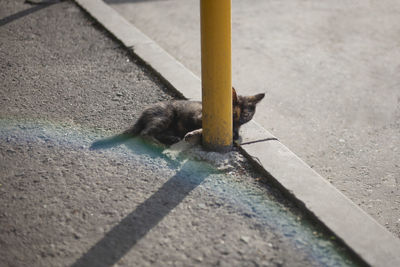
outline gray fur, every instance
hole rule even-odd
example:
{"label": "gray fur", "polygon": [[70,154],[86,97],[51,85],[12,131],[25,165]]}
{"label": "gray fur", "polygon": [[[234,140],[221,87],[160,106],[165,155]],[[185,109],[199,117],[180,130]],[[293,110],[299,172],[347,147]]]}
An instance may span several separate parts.
{"label": "gray fur", "polygon": [[[180,141],[188,134],[194,131],[198,134],[201,134],[202,120],[202,105],[199,101],[177,100],[175,101],[168,101],[157,103],[145,109],[133,127],[125,131],[122,135],[135,136],[140,136],[158,143],[170,145]],[[256,104],[264,97],[264,93],[253,96],[240,96],[236,97],[235,91],[233,91],[233,135],[234,139],[238,139],[239,135],[239,127],[245,123],[251,120],[255,113]]]}

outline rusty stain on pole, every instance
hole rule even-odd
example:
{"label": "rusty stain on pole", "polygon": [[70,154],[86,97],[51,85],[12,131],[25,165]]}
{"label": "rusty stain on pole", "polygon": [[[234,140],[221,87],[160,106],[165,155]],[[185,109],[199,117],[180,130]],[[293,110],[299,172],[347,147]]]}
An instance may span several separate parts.
{"label": "rusty stain on pole", "polygon": [[231,65],[231,0],[201,0],[200,6],[201,18],[201,52],[202,74],[202,93],[203,111],[202,115],[203,143],[206,149],[217,151],[227,151],[231,149],[232,143],[232,98]]}

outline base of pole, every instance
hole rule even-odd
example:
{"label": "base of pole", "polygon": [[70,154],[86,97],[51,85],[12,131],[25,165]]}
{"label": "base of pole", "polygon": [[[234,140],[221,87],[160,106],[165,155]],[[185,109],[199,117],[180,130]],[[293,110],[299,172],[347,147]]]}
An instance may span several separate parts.
{"label": "base of pole", "polygon": [[213,144],[207,144],[203,142],[202,146],[206,151],[210,151],[222,153],[226,153],[231,151],[233,147],[232,145],[225,146],[221,146]]}

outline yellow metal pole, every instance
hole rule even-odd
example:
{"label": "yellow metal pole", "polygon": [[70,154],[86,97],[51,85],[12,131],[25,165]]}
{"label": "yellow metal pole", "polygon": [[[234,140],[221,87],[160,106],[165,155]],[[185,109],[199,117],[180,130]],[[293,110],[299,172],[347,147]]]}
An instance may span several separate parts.
{"label": "yellow metal pole", "polygon": [[206,149],[217,151],[227,151],[231,149],[232,143],[232,98],[231,65],[231,0],[201,0],[200,6],[201,14],[201,52],[202,74],[202,94],[203,110],[202,114],[203,144]]}

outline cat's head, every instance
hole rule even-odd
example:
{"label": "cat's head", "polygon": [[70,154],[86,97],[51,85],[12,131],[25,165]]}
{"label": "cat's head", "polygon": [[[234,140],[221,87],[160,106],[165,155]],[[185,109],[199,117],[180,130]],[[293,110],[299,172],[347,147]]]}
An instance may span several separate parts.
{"label": "cat's head", "polygon": [[251,96],[243,96],[237,95],[235,90],[232,86],[233,111],[233,124],[239,126],[246,123],[252,119],[255,113],[256,109],[256,105],[264,98],[265,94],[263,93],[258,94]]}

